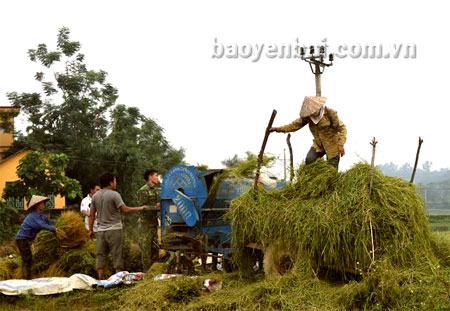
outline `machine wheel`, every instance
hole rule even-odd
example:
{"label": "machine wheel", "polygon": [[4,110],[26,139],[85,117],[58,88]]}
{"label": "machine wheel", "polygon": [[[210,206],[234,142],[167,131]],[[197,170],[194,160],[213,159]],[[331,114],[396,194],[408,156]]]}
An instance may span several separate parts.
{"label": "machine wheel", "polygon": [[181,254],[178,262],[176,256],[170,260],[167,269],[167,273],[172,274],[174,274],[195,275],[195,268],[193,262],[188,258],[185,255]]}
{"label": "machine wheel", "polygon": [[251,277],[263,271],[263,250],[255,248],[245,247],[242,254],[240,259],[239,266],[240,273],[247,277]]}
{"label": "machine wheel", "polygon": [[216,271],[219,269],[217,268],[218,262],[218,257],[216,257],[217,255],[218,254],[214,254],[215,256],[212,257],[212,271]]}
{"label": "machine wheel", "polygon": [[280,276],[284,274],[289,271],[293,267],[294,263],[293,257],[291,253],[282,249],[278,248],[274,245],[275,246],[268,246],[264,253],[264,259],[263,266],[266,277],[273,277]]}
{"label": "machine wheel", "polygon": [[222,266],[224,271],[228,273],[232,272],[235,268],[234,264],[232,262],[231,258],[223,258],[222,261]]}

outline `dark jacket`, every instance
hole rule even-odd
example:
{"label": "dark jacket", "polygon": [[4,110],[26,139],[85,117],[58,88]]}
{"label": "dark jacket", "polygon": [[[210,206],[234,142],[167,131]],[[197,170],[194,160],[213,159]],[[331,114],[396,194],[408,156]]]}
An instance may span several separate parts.
{"label": "dark jacket", "polygon": [[15,238],[18,239],[28,239],[32,240],[36,237],[37,233],[43,229],[55,232],[55,227],[49,224],[49,219],[42,213],[36,211],[32,211],[32,212],[28,214],[21,225],[19,230]]}
{"label": "dark jacket", "polygon": [[344,145],[346,141],[347,131],[345,125],[337,116],[337,112],[327,107],[325,107],[324,115],[318,124],[314,124],[309,117],[299,118],[287,125],[278,128],[277,132],[293,132],[298,130],[308,124],[311,132],[314,138],[312,147],[314,148],[316,152],[321,152],[325,151],[329,159],[338,156],[338,145]]}

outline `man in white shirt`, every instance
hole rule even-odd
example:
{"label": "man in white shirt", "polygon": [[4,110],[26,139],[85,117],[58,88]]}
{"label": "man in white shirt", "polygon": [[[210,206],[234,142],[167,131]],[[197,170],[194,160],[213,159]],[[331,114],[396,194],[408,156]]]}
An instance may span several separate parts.
{"label": "man in white shirt", "polygon": [[[98,191],[100,190],[100,188],[98,184],[92,184],[90,187],[88,195],[83,199],[81,203],[80,208],[81,213],[85,216],[85,225],[87,230],[89,230],[89,217],[91,204],[93,195]],[[94,232],[97,232],[97,220],[95,220],[94,225]]]}

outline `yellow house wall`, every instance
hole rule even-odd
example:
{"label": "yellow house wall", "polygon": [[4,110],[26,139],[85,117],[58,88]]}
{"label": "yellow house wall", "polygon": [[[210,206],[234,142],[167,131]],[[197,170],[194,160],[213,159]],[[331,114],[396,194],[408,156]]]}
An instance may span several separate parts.
{"label": "yellow house wall", "polygon": [[[2,153],[8,149],[13,144],[14,138],[12,133],[5,133],[1,128],[0,130],[0,161],[2,158]],[[13,119],[9,120],[13,122]]]}
{"label": "yellow house wall", "polygon": [[[13,133],[5,133],[3,129],[1,127],[0,129],[0,159],[1,161],[3,152],[7,150],[13,144],[14,140]],[[19,114],[19,108],[13,107],[0,106],[0,111],[9,112],[15,111]],[[14,128],[14,117],[10,117],[8,121],[12,123],[12,124]]]}
{"label": "yellow house wall", "polygon": [[[16,173],[19,162],[28,152],[28,149],[23,151],[15,154],[6,159],[2,162],[0,162],[0,197],[3,193],[7,181],[8,182],[12,182],[18,180],[19,178]],[[66,206],[65,198],[58,195],[59,196],[55,196],[55,208],[62,208]],[[26,203],[23,205],[26,206]]]}
{"label": "yellow house wall", "polygon": [[13,141],[13,135],[10,133],[0,132],[0,148],[3,147],[10,147],[12,145]]}

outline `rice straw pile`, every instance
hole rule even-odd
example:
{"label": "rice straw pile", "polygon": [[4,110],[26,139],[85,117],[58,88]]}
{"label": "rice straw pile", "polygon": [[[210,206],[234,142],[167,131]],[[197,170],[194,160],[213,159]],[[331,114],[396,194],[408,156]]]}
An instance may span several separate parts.
{"label": "rice straw pile", "polygon": [[369,191],[370,165],[360,162],[344,173],[339,173],[324,161],[317,161],[313,164],[300,166],[295,183],[281,190],[268,192],[263,189],[252,190],[232,202],[232,208],[228,215],[232,224],[232,245],[237,251],[236,258],[241,258],[244,246],[251,242],[260,244],[266,247],[270,245],[282,245],[282,251],[288,251],[296,261],[306,263],[314,273],[331,269],[340,273],[366,271],[375,260],[386,257],[394,266],[410,267],[425,260],[435,259],[431,245],[431,233],[427,217],[425,213],[422,200],[415,186],[403,180],[384,175],[376,169],[374,173],[372,195]]}

